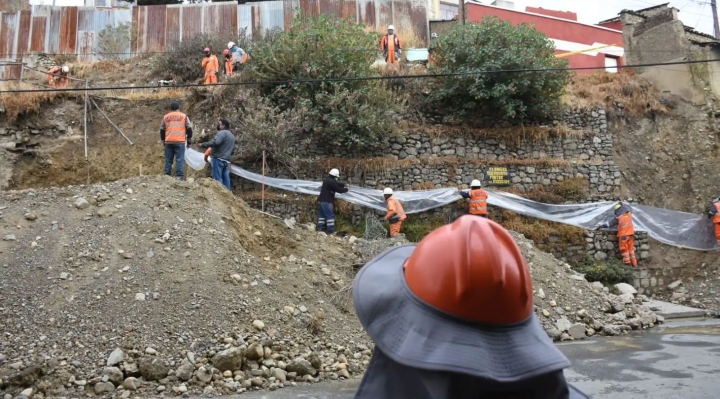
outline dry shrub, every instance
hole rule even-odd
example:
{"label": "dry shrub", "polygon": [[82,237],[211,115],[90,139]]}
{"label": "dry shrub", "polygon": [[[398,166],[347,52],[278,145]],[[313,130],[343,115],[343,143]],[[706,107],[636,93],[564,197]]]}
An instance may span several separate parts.
{"label": "dry shrub", "polygon": [[598,71],[592,74],[576,75],[567,86],[563,102],[568,105],[575,108],[606,107],[612,106],[616,103],[622,103],[624,112],[631,115],[642,115],[652,111],[663,114],[668,112],[667,107],[660,102],[660,92],[648,81],[635,75],[630,71],[623,70],[617,73],[609,73],[605,71]]}
{"label": "dry shrub", "polygon": [[313,335],[317,335],[323,331],[324,314],[318,313],[308,318],[306,323],[306,327],[309,332]]}
{"label": "dry shrub", "polygon": [[584,134],[582,130],[578,130],[572,129],[563,123],[551,126],[524,126],[524,125],[509,127],[484,129],[465,126],[449,126],[445,125],[425,127],[416,127],[418,133],[423,132],[427,133],[431,138],[436,137],[464,137],[479,140],[495,139],[506,144],[518,144],[521,142],[544,142],[554,137],[565,138],[573,138],[582,136]]}
{"label": "dry shrub", "polygon": [[172,99],[178,99],[186,97],[187,90],[170,88],[149,89],[112,90],[97,92],[93,96],[133,101],[153,100]]}
{"label": "dry shrub", "polygon": [[584,178],[568,178],[554,185],[552,189],[552,192],[567,201],[579,201],[585,199],[589,193],[589,181]]}
{"label": "dry shrub", "polygon": [[383,172],[391,170],[402,169],[417,165],[442,166],[447,166],[451,167],[470,164],[478,166],[530,166],[563,167],[572,164],[583,164],[583,162],[564,159],[551,158],[529,159],[522,159],[514,158],[502,160],[493,160],[493,161],[451,156],[443,157],[427,157],[399,160],[381,157],[358,159],[336,158],[322,158],[314,161],[312,166],[324,169],[333,168],[340,168],[345,171],[356,173],[367,172]]}
{"label": "dry shrub", "polygon": [[561,249],[570,245],[585,245],[585,229],[580,228],[559,223],[551,222],[523,216],[511,211],[500,210],[500,222],[506,229],[515,231],[534,241],[539,248],[544,250]]}
{"label": "dry shrub", "polygon": [[420,183],[416,183],[412,184],[413,190],[428,190],[435,189],[435,183],[430,181],[425,181]]}
{"label": "dry shrub", "polygon": [[[11,123],[15,121],[21,116],[39,111],[42,106],[53,101],[57,98],[63,95],[61,92],[48,92],[20,93],[8,93],[0,94],[0,105],[4,108],[7,122]],[[39,88],[29,84],[16,82],[6,84],[6,90],[39,90]]]}

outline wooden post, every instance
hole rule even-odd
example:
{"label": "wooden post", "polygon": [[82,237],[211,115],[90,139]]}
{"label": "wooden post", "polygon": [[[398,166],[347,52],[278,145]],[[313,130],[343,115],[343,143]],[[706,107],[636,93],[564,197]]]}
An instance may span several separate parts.
{"label": "wooden post", "polygon": [[264,202],[265,182],[265,164],[266,156],[265,151],[263,151],[262,156],[262,179],[261,200],[261,211],[263,212],[265,211]]}
{"label": "wooden post", "polygon": [[87,125],[88,123],[87,116],[89,105],[87,87],[88,89],[88,82],[89,81],[85,80],[85,89],[86,87],[85,96],[84,119],[84,149],[85,159],[87,163],[88,161],[88,156],[87,135]]}
{"label": "wooden post", "polygon": [[458,18],[461,25],[465,25],[465,1],[463,0],[459,0]]}

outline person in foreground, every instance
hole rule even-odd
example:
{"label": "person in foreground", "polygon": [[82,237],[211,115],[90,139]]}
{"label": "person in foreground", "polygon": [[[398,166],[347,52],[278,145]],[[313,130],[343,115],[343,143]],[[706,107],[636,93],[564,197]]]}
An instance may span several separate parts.
{"label": "person in foreground", "polygon": [[356,312],[364,328],[375,343],[375,350],[355,397],[361,399],[590,399],[566,381],[562,370],[570,366],[570,362],[553,344],[534,314],[532,281],[528,266],[512,236],[500,225],[488,219],[467,215],[432,232],[416,245],[405,245],[389,249],[365,265],[354,280],[353,297]]}
{"label": "person in foreground", "polygon": [[232,155],[235,150],[235,136],[229,131],[230,127],[230,123],[224,119],[218,120],[217,130],[218,132],[212,140],[199,144],[199,147],[203,149],[211,149],[210,154],[206,151],[204,155],[205,162],[208,162],[208,156],[212,156],[211,165],[211,170],[213,179],[223,184],[229,190],[231,190],[230,173]]}

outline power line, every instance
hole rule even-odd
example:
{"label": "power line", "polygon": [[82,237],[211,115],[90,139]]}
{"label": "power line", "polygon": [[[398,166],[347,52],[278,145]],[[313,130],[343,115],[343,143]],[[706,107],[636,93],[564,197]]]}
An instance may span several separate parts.
{"label": "power line", "polygon": [[[467,72],[436,74],[408,75],[386,76],[356,77],[329,78],[323,79],[312,79],[269,81],[225,82],[211,85],[199,84],[190,84],[167,86],[130,86],[75,88],[24,90],[8,90],[0,91],[0,94],[52,92],[73,92],[96,91],[125,90],[152,89],[170,89],[215,86],[275,85],[292,84],[317,83],[348,81],[365,81],[407,79],[417,79],[451,77],[457,77],[489,74],[547,72],[576,71],[585,70],[606,70],[607,67],[592,67],[557,68],[535,69],[523,69]],[[715,62],[720,62],[720,58],[711,60],[694,60],[660,63],[625,65],[617,66],[612,69],[623,69],[677,65],[697,64]]]}

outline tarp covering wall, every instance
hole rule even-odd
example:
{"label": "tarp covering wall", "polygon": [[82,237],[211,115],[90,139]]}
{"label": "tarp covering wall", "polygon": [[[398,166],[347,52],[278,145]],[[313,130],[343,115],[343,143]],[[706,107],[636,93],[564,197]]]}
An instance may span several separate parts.
{"label": "tarp covering wall", "polygon": [[[683,248],[707,251],[712,250],[720,250],[715,238],[713,225],[706,215],[700,215],[635,204],[631,204],[633,220],[636,230],[645,231],[653,238],[665,244]],[[613,207],[616,203],[612,201],[579,204],[557,205],[538,203],[513,194],[488,189],[488,203],[529,217],[566,224],[588,229],[593,229],[599,222],[611,220],[614,216]],[[440,189],[411,191],[396,191],[393,195],[401,201],[406,213],[419,213],[455,202],[462,198],[457,188],[444,188]],[[248,180],[285,190],[304,194],[319,195],[321,182],[264,177],[234,165],[231,168],[231,173]],[[351,186],[348,193],[337,194],[336,197],[354,204],[384,211],[387,207],[381,190]],[[189,148],[186,153],[186,162],[193,169],[200,170],[204,168],[203,154]]]}

